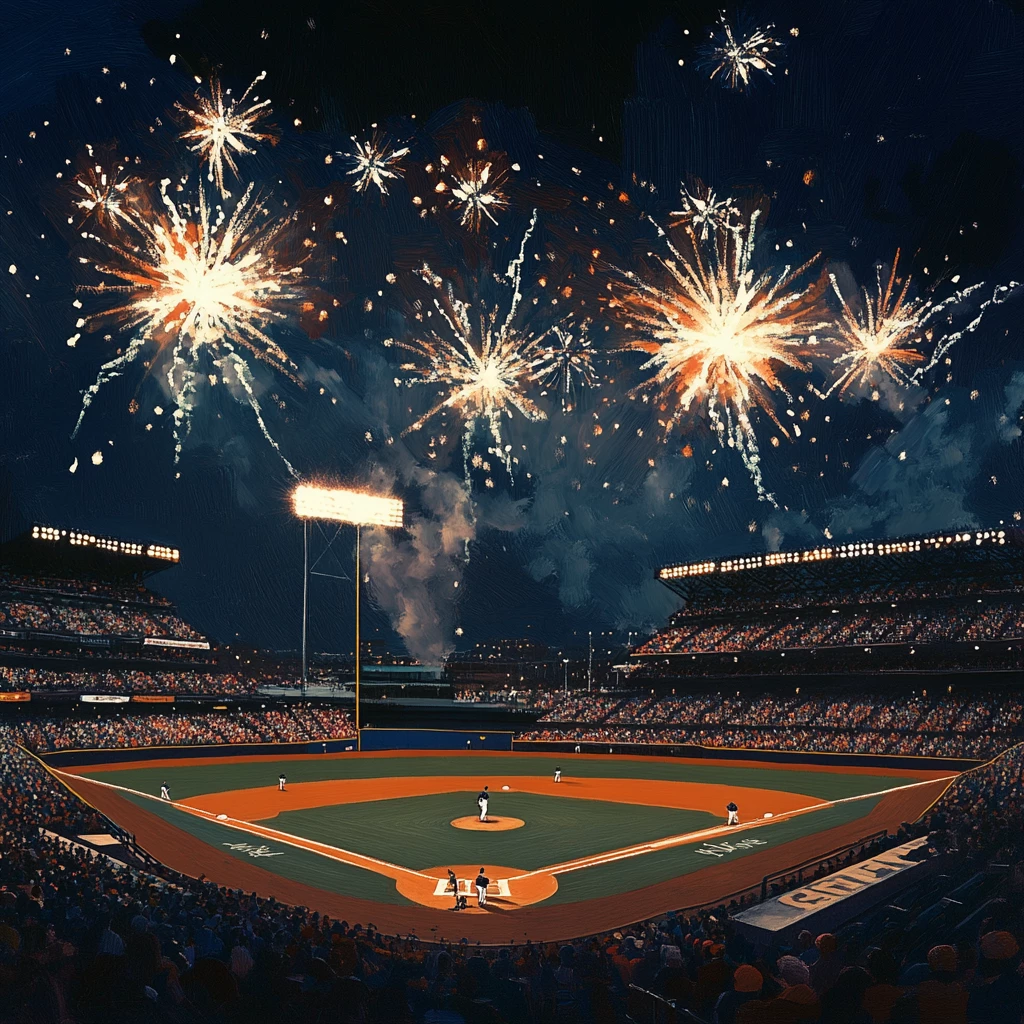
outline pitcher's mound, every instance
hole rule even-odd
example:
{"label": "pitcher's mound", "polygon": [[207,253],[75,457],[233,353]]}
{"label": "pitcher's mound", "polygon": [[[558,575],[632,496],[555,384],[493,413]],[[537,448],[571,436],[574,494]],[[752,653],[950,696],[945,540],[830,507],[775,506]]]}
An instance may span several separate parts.
{"label": "pitcher's mound", "polygon": [[494,832],[518,829],[524,826],[525,822],[521,819],[513,817],[506,817],[488,816],[487,821],[480,821],[478,816],[467,816],[452,820],[451,825],[456,828],[473,831],[483,831]]}

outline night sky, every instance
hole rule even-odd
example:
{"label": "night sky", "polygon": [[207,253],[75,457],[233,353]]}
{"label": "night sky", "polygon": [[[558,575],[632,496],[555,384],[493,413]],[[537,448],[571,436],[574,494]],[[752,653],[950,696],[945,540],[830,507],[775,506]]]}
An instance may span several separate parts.
{"label": "night sky", "polygon": [[[759,29],[771,38],[770,62],[732,90],[712,51],[723,32],[716,4],[632,2],[612,16],[593,4],[98,3],[28,3],[6,12],[0,80],[2,110],[0,500],[3,539],[38,521],[179,545],[184,563],[153,583],[214,638],[282,649],[297,646],[301,608],[301,530],[288,511],[293,477],[389,491],[407,500],[407,531],[365,537],[370,632],[427,660],[492,637],[528,635],[560,645],[575,631],[652,628],[675,607],[652,573],[665,562],[1018,521],[1024,511],[1024,372],[1021,192],[1024,11],[1019,3],[790,2],[724,9],[735,39]],[[908,302],[950,303],[918,337],[910,384],[874,364],[823,399],[844,368],[833,328],[820,328],[798,367],[776,366],[779,384],[746,406],[766,501],[737,445],[722,443],[703,393],[675,420],[672,395],[653,398],[643,353],[624,350],[638,326],[607,300],[640,279],[665,287],[681,186],[731,200],[730,226],[757,220],[753,275],[809,265],[792,287],[818,289],[823,322],[834,327],[842,311],[829,274],[856,311],[888,276],[897,250]],[[284,265],[301,261],[300,298],[264,328],[291,368],[247,360],[268,441],[240,383],[199,352],[191,425],[175,463],[175,400],[166,383],[168,348],[153,344],[96,394],[74,439],[83,392],[140,331],[127,322],[75,323],[119,303],[97,292],[97,239],[119,237],[80,208],[75,176],[117,157],[128,162],[137,217],[158,208],[161,178],[179,203],[200,188],[229,214],[250,182]],[[557,324],[588,324],[594,378],[560,403],[557,384],[523,383],[534,420],[518,405],[501,418],[501,454],[484,421],[468,432],[458,407],[428,415],[450,390],[409,370],[407,345],[440,324],[417,319],[442,292],[416,273],[425,265],[475,309],[508,308],[518,254],[522,296],[516,326],[537,336]],[[239,155],[223,201],[181,135],[212,74],[237,98],[264,71],[252,94],[272,102],[262,124],[273,136]],[[317,650],[350,650],[352,537],[344,533],[321,559],[312,586],[312,645]],[[359,191],[351,154],[376,134],[403,148],[399,176]],[[500,196],[475,231],[453,189],[470,163],[490,164]],[[945,339],[970,326],[933,367],[928,364]],[[334,531],[314,529],[314,558]]]}

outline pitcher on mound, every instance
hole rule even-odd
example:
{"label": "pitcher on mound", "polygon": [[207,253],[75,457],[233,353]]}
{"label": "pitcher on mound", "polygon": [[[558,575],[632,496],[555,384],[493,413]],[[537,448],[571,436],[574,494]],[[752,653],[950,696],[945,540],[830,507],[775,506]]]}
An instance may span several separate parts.
{"label": "pitcher on mound", "polygon": [[484,786],[482,791],[478,795],[477,801],[479,808],[479,822],[487,822],[487,816],[489,797],[488,787]]}

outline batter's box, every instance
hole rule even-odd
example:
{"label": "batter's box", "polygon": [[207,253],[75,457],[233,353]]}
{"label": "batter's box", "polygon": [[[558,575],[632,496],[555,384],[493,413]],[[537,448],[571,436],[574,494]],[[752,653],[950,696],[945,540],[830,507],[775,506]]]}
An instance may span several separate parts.
{"label": "batter's box", "polygon": [[[487,893],[498,897],[507,898],[511,897],[508,879],[500,879],[489,883]],[[453,896],[449,881],[445,879],[438,879],[433,894],[436,897]],[[460,894],[467,896],[476,896],[476,889],[474,880],[466,879],[458,879]]]}

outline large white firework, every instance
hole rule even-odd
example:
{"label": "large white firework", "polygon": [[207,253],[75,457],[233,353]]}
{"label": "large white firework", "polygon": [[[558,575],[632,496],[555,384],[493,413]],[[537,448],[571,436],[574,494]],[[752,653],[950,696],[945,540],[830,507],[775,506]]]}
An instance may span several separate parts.
{"label": "large white firework", "polygon": [[763,28],[755,28],[745,35],[734,29],[727,19],[724,12],[720,12],[717,31],[710,32],[710,43],[702,49],[703,63],[710,68],[710,80],[719,82],[726,88],[736,91],[749,89],[757,73],[770,77],[777,64],[772,59],[785,45],[771,33],[775,26],[770,24]]}
{"label": "large white firework", "polygon": [[354,152],[338,154],[354,164],[345,174],[356,177],[353,186],[357,192],[364,192],[373,184],[382,195],[388,193],[386,180],[399,180],[403,175],[401,160],[411,152],[408,146],[396,147],[385,137],[380,137],[376,135],[363,142],[352,136],[356,148]]}
{"label": "large white firework", "polygon": [[[782,371],[807,372],[818,332],[830,327],[822,301],[824,284],[818,276],[802,287],[796,283],[807,274],[817,256],[801,265],[755,272],[753,265],[758,215],[756,210],[748,224],[716,236],[714,244],[702,244],[690,226],[685,230],[688,252],[682,252],[659,226],[671,256],[657,259],[665,284],[650,283],[633,272],[622,272],[627,284],[623,291],[610,284],[608,306],[633,337],[623,347],[649,356],[640,369],[655,371],[632,394],[656,405],[665,440],[690,412],[702,407],[721,441],[739,452],[761,499],[776,503],[763,484],[758,443],[751,417],[753,406],[761,409],[787,437],[788,433],[774,409],[774,394],[793,400],[781,377]],[[791,430],[799,436],[799,426],[794,423]]]}
{"label": "large white firework", "polygon": [[248,359],[255,357],[296,382],[295,365],[268,331],[271,324],[288,318],[287,306],[302,297],[296,284],[303,271],[298,262],[287,263],[281,258],[282,235],[291,219],[275,218],[253,198],[253,184],[249,185],[229,215],[219,203],[211,206],[200,184],[196,203],[176,203],[168,193],[170,179],[161,181],[159,193],[162,209],[133,219],[128,237],[87,235],[103,252],[92,264],[103,279],[100,284],[80,286],[79,293],[98,298],[115,295],[121,303],[81,317],[75,326],[89,331],[111,321],[131,337],[126,350],[102,366],[96,380],[85,392],[73,436],[78,432],[87,410],[102,387],[146,354],[146,365],[154,372],[162,372],[176,408],[174,412],[175,463],[179,458],[192,421],[198,383],[215,369],[226,382],[240,388],[263,433],[294,475],[294,471],[265,424]]}
{"label": "large white firework", "polygon": [[516,257],[509,265],[503,286],[512,292],[504,312],[501,304],[472,303],[456,296],[453,286],[424,266],[418,274],[435,292],[426,311],[417,314],[423,332],[410,340],[390,340],[385,343],[413,354],[414,360],[400,365],[407,378],[395,381],[410,386],[424,384],[441,387],[446,393],[404,431],[404,435],[421,429],[432,418],[446,409],[454,412],[464,420],[463,452],[468,473],[473,435],[478,424],[486,426],[493,444],[492,451],[512,470],[511,448],[502,437],[502,420],[517,411],[530,422],[546,419],[546,413],[527,395],[536,356],[546,332],[537,333],[519,326],[522,274],[526,245],[537,222],[535,210]]}
{"label": "large white firework", "polygon": [[270,100],[249,99],[249,94],[257,84],[267,78],[264,70],[237,100],[224,92],[220,83],[216,78],[211,79],[208,97],[196,94],[197,105],[194,109],[179,102],[174,105],[191,120],[191,127],[179,135],[180,140],[196,143],[189,148],[200,155],[200,159],[208,165],[208,180],[216,184],[222,198],[227,199],[231,195],[225,184],[226,168],[237,178],[239,174],[235,156],[256,152],[248,143],[273,139],[272,133],[258,130],[257,125],[269,112]]}
{"label": "large white firework", "polygon": [[563,411],[568,412],[573,408],[575,395],[581,388],[598,386],[599,377],[595,364],[595,352],[589,332],[590,320],[577,321],[567,320],[552,327],[532,364],[533,371],[531,379],[540,383],[547,390],[557,390]]}

